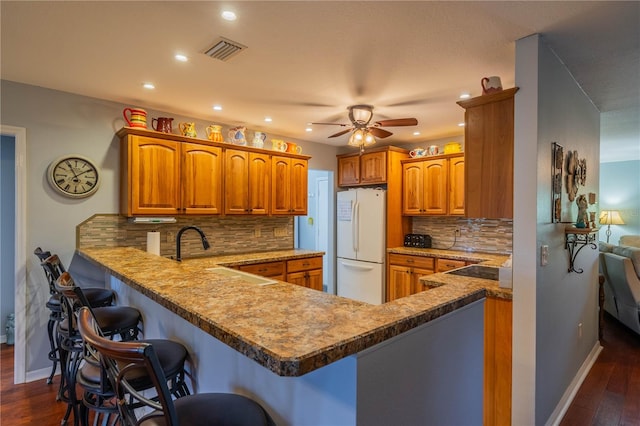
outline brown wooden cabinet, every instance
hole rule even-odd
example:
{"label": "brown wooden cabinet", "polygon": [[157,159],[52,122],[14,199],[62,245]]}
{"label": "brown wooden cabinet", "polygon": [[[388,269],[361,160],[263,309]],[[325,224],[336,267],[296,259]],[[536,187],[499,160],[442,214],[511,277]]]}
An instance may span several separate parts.
{"label": "brown wooden cabinet", "polygon": [[495,93],[457,102],[465,111],[465,194],[466,216],[472,218],[513,218],[513,188],[514,122],[514,97],[518,87]]}
{"label": "brown wooden cabinet", "polygon": [[435,158],[402,161],[403,179],[403,196],[402,203],[404,215],[414,216],[435,215],[464,215],[464,157],[462,153],[452,156],[439,156]]}
{"label": "brown wooden cabinet", "polygon": [[121,137],[121,200],[120,207],[121,213],[129,216],[136,215],[216,214],[221,213],[221,194],[220,184],[222,173],[221,148],[134,135]]}
{"label": "brown wooden cabinet", "polygon": [[437,269],[436,267],[437,272],[445,272],[454,269],[460,268],[466,266],[468,263],[463,260],[458,260],[442,258],[438,258],[436,264],[437,262]]}
{"label": "brown wooden cabinet", "polygon": [[511,425],[512,371],[512,300],[488,297],[485,302],[484,373],[484,425]]}
{"label": "brown wooden cabinet", "polygon": [[383,184],[387,182],[387,151],[374,151],[372,152],[366,152],[362,154],[351,154],[338,157],[338,186],[357,186],[379,184]]}
{"label": "brown wooden cabinet", "polygon": [[272,173],[271,202],[271,214],[276,215],[307,215],[307,186],[308,164],[307,160],[277,156],[273,156],[271,161]]}
{"label": "brown wooden cabinet", "polygon": [[277,280],[285,281],[285,261],[275,261],[273,262],[269,262],[259,263],[247,265],[243,265],[238,267],[239,270],[258,275],[269,278],[279,279]]}
{"label": "brown wooden cabinet", "polygon": [[225,214],[234,214],[266,215],[269,211],[269,201],[271,162],[268,155],[227,148],[225,152]]}
{"label": "brown wooden cabinet", "polygon": [[414,256],[390,253],[388,257],[388,270],[387,293],[386,300],[387,302],[423,291],[424,287],[419,280],[420,277],[435,273],[435,259],[431,257]]}
{"label": "brown wooden cabinet", "polygon": [[323,291],[323,281],[322,256],[317,256],[308,258],[289,260],[287,262],[287,276],[286,281],[290,283],[321,291]]}

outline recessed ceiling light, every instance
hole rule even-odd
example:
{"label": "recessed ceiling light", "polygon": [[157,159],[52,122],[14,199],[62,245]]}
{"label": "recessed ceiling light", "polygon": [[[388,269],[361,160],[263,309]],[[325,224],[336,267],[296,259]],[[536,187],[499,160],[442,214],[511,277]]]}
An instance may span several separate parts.
{"label": "recessed ceiling light", "polygon": [[312,128],[310,127],[308,127],[304,130],[307,132],[312,132]]}
{"label": "recessed ceiling light", "polygon": [[414,130],[413,135],[416,136],[420,135],[420,132],[419,131],[415,131]]}
{"label": "recessed ceiling light", "polygon": [[472,96],[468,93],[463,93],[458,97],[461,99],[467,99],[471,97]]}
{"label": "recessed ceiling light", "polygon": [[264,120],[266,122],[272,122],[272,118],[270,117],[265,117]]}
{"label": "recessed ceiling light", "polygon": [[222,18],[228,21],[235,21],[237,18],[236,14],[234,12],[230,11],[223,11],[221,14]]}
{"label": "recessed ceiling light", "polygon": [[464,127],[465,125],[465,123],[463,122],[459,123],[458,124],[459,127]]}
{"label": "recessed ceiling light", "polygon": [[155,85],[153,83],[147,82],[142,84],[145,89],[155,89]]}
{"label": "recessed ceiling light", "polygon": [[182,54],[176,54],[175,57],[175,59],[182,62],[186,62],[188,61],[188,57]]}
{"label": "recessed ceiling light", "polygon": [[213,108],[213,110],[220,111],[222,110],[222,106],[220,105],[214,105]]}

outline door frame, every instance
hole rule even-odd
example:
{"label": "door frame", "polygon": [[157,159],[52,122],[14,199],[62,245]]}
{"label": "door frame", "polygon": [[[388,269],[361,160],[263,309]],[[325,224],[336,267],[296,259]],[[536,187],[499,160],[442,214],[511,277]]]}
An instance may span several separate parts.
{"label": "door frame", "polygon": [[14,384],[24,383],[26,379],[26,272],[26,248],[27,244],[26,221],[27,216],[26,201],[27,188],[26,157],[26,128],[10,126],[0,124],[0,134],[15,137],[15,241],[14,246],[15,258],[14,271],[15,275],[14,280],[15,330],[14,363]]}

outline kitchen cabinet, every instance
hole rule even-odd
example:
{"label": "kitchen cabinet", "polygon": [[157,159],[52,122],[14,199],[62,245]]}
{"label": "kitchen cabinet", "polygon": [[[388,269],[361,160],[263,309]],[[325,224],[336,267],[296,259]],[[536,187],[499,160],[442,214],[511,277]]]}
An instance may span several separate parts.
{"label": "kitchen cabinet", "polygon": [[323,291],[323,282],[322,255],[308,258],[289,260],[287,262],[287,274],[286,281],[290,283],[299,285],[316,290]]}
{"label": "kitchen cabinet", "polygon": [[445,272],[454,269],[460,268],[465,266],[470,263],[461,260],[457,260],[442,258],[438,258],[436,262],[438,267],[436,268],[437,272]]}
{"label": "kitchen cabinet", "polygon": [[275,261],[273,262],[268,262],[245,265],[239,266],[238,269],[242,271],[258,275],[269,278],[273,278],[278,280],[285,281],[285,261]]}
{"label": "kitchen cabinet", "polygon": [[511,425],[512,367],[512,300],[493,297],[487,297],[485,302],[484,373],[484,425]]}
{"label": "kitchen cabinet", "polygon": [[514,147],[514,97],[518,87],[495,93],[457,102],[465,111],[465,192],[466,216],[470,218],[513,218],[513,177],[514,167],[513,163]]}
{"label": "kitchen cabinet", "polygon": [[121,193],[120,212],[128,216],[139,215],[217,214],[221,213],[221,195],[220,191],[221,171],[221,148],[134,135],[128,135],[121,138]]}
{"label": "kitchen cabinet", "polygon": [[270,175],[271,171],[271,160],[269,155],[228,148],[225,152],[225,214],[234,214],[265,215],[269,213],[269,195],[271,187]]}
{"label": "kitchen cabinet", "polygon": [[423,158],[416,160],[406,160],[402,162],[403,188],[402,210],[404,215],[414,216],[435,215],[464,215],[464,168],[465,162],[463,153],[451,156],[439,156],[435,158]]}
{"label": "kitchen cabinet", "polygon": [[373,152],[366,152],[362,154],[351,154],[347,156],[338,157],[338,186],[357,186],[379,184],[383,184],[387,182],[387,151],[375,151]]}
{"label": "kitchen cabinet", "polygon": [[273,156],[271,160],[272,173],[271,194],[271,215],[307,215],[307,201],[308,197],[307,190],[308,160],[278,156]]}
{"label": "kitchen cabinet", "polygon": [[386,300],[387,302],[423,291],[424,287],[419,280],[421,276],[433,274],[435,271],[435,259],[431,257],[414,256],[391,253],[388,256],[388,269],[387,294]]}

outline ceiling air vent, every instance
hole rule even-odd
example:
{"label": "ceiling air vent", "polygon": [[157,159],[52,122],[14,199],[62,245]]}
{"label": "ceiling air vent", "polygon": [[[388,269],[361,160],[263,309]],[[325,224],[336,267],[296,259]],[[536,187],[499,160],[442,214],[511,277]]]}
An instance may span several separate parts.
{"label": "ceiling air vent", "polygon": [[221,36],[213,45],[213,46],[206,51],[205,54],[215,59],[226,61],[248,47],[241,44],[225,38]]}

